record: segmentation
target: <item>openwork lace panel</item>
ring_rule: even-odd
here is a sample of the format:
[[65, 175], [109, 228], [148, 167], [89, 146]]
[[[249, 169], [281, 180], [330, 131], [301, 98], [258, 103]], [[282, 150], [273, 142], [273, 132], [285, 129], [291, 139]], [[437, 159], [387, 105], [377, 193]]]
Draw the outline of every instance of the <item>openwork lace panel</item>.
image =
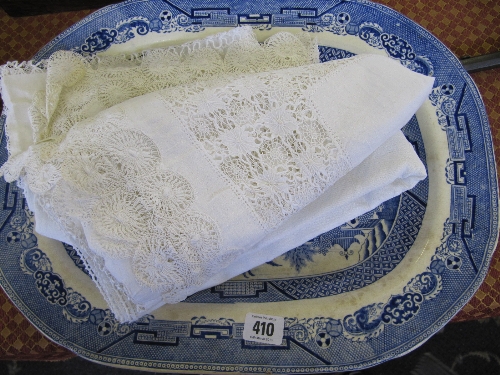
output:
[[268, 73], [250, 75], [231, 81], [224, 85], [219, 81], [216, 88], [209, 88], [204, 84], [195, 83], [172, 90], [163, 90], [160, 95], [166, 106], [183, 125], [200, 151], [208, 158], [214, 167], [232, 187], [255, 215], [264, 230], [271, 230], [280, 224], [290, 215], [307, 205], [347, 172], [352, 166], [338, 137], [329, 129], [310, 99], [314, 85], [328, 75], [340, 73], [343, 66], [355, 62], [358, 58], [314, 65], [305, 69], [293, 69], [279, 70]]

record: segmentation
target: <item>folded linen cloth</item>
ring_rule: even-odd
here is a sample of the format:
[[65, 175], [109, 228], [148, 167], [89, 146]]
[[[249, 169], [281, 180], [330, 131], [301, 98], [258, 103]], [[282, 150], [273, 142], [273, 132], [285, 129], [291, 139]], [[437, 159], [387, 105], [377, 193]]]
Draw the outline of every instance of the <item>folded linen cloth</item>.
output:
[[[73, 245], [79, 252], [110, 307], [119, 321], [131, 321], [166, 303], [176, 303], [197, 291], [217, 284], [265, 262], [411, 188], [425, 176], [425, 168], [399, 130], [418, 109], [431, 90], [434, 79], [411, 72], [387, 57], [365, 55], [316, 65], [308, 44], [289, 35], [275, 37], [275, 48], [231, 40], [213, 56], [213, 44], [199, 42], [208, 61], [219, 61], [207, 78], [205, 65], [196, 60], [196, 70], [178, 63], [176, 76], [183, 77], [173, 85], [160, 85], [134, 98], [119, 85], [109, 69], [142, 75], [146, 52], [133, 67], [114, 59], [105, 75], [119, 89], [107, 90], [110, 101], [87, 105], [97, 95], [81, 96], [76, 88], [101, 68], [73, 55], [61, 53], [52, 60], [69, 59], [71, 69], [52, 75], [50, 64], [46, 71], [16, 75], [4, 74], [2, 92], [8, 99], [9, 161], [1, 168], [6, 179], [21, 181], [30, 207], [35, 213], [37, 232]], [[21, 138], [27, 120], [33, 129], [33, 142]], [[239, 55], [249, 60], [262, 55], [255, 64], [237, 64]], [[31, 96], [18, 87], [31, 79]], [[173, 47], [186, 52], [184, 63], [195, 48]], [[43, 94], [32, 93], [35, 83], [45, 90]], [[84, 113], [70, 119], [72, 107]], [[287, 47], [292, 43], [299, 47], [300, 54]], [[53, 77], [65, 76], [58, 84]], [[164, 51], [153, 52], [164, 58]]]

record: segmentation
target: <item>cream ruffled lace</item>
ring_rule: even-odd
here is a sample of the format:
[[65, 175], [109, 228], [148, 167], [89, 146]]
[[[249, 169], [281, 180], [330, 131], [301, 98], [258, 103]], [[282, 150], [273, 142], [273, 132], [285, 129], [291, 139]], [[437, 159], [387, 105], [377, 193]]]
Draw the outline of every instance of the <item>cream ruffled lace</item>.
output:
[[126, 100], [168, 87], [173, 87], [199, 80], [203, 81], [212, 80], [231, 74], [250, 73], [310, 64], [319, 62], [316, 44], [309, 38], [288, 33], [278, 33], [267, 39], [263, 44], [259, 44], [250, 27], [243, 27], [183, 45], [145, 51], [140, 54], [86, 58], [68, 51], [57, 51], [46, 61], [35, 64], [31, 62], [9, 63], [2, 67], [1, 75], [23, 74], [43, 71], [47, 72], [46, 91], [37, 93], [30, 111], [30, 115], [34, 138], [34, 143], [66, 134], [73, 125], [102, 111]]

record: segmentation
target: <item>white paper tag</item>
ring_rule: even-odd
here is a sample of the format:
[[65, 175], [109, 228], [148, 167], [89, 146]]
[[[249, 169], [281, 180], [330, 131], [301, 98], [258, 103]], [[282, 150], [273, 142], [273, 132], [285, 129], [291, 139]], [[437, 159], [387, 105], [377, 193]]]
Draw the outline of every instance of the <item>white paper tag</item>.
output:
[[243, 334], [243, 338], [246, 340], [275, 345], [280, 345], [282, 342], [284, 330], [284, 319], [283, 317], [252, 313], [247, 313], [245, 320]]

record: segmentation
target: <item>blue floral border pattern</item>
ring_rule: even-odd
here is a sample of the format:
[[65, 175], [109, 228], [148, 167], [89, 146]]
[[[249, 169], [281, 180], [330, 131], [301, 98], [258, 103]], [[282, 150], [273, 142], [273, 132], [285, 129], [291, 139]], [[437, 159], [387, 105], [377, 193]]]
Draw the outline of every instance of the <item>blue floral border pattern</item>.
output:
[[170, 33], [175, 31], [194, 32], [198, 32], [206, 29], [187, 16], [182, 14], [173, 15], [172, 11], [168, 10], [164, 10], [157, 17], [150, 20], [145, 17], [133, 17], [118, 23], [115, 28], [103, 28], [89, 36], [81, 46], [74, 49], [75, 52], [85, 55], [92, 55], [106, 50], [113, 44], [119, 44], [124, 43], [132, 39], [137, 35], [145, 35], [150, 32], [165, 33]]
[[38, 248], [38, 240], [34, 232], [34, 214], [25, 207], [22, 212], [11, 217], [9, 224], [11, 229], [6, 238], [8, 243], [19, 241], [23, 249], [20, 256], [20, 267], [25, 274], [32, 275], [37, 290], [50, 304], [62, 306], [62, 316], [74, 323], [90, 322], [96, 326], [96, 332], [101, 336], [113, 333], [124, 335], [130, 331], [128, 325], [119, 323], [109, 309], [104, 310], [92, 307], [82, 294], [66, 286], [61, 276], [53, 272], [52, 263], [46, 254]]
[[476, 273], [478, 268], [463, 238], [471, 236], [474, 227], [475, 197], [467, 195], [465, 157], [465, 153], [471, 150], [471, 145], [467, 115], [459, 110], [465, 93], [465, 84], [459, 95], [458, 100], [453, 97], [456, 92], [454, 85], [448, 83], [435, 87], [429, 97], [435, 107], [439, 125], [447, 134], [450, 157], [447, 162], [446, 171], [447, 182], [451, 185], [452, 195], [451, 215], [444, 224], [442, 243], [437, 249], [426, 271], [414, 277], [404, 289], [402, 295], [392, 296], [385, 305], [381, 303], [366, 306], [343, 319], [345, 335], [355, 341], [362, 341], [378, 336], [382, 331], [385, 324], [401, 325], [417, 314], [421, 304], [426, 300], [434, 299], [442, 289], [442, 280], [441, 276], [446, 270], [453, 271], [460, 270], [462, 263], [461, 254], [466, 253]]
[[[465, 174], [465, 153], [471, 150], [467, 116], [460, 107], [466, 88], [465, 84], [459, 93], [451, 83], [436, 87], [430, 97], [436, 111], [441, 128], [447, 133], [450, 155], [445, 172], [452, 191], [450, 217], [445, 221], [441, 242], [425, 272], [415, 276], [404, 288], [401, 294], [390, 297], [387, 302], [366, 306], [340, 320], [322, 317], [306, 319], [286, 318], [284, 345], [314, 343], [321, 348], [328, 348], [336, 338], [343, 337], [355, 341], [367, 341], [377, 337], [387, 325], [399, 326], [411, 320], [426, 301], [435, 298], [443, 287], [443, 279], [446, 274], [460, 270], [463, 255], [467, 255], [475, 269], [479, 273], [464, 237], [470, 237], [474, 229], [475, 197], [468, 195]], [[149, 32], [170, 32], [179, 30], [197, 32], [211, 26], [235, 26], [246, 23], [262, 29], [269, 29], [273, 26], [294, 26], [310, 32], [331, 32], [335, 34], [357, 36], [371, 46], [381, 49], [410, 69], [428, 75], [434, 75], [433, 65], [426, 56], [419, 56], [408, 42], [396, 35], [385, 33], [380, 25], [372, 22], [354, 23], [347, 12], [317, 16], [314, 10], [294, 9], [282, 9], [281, 14], [271, 15], [232, 15], [222, 10], [206, 10], [190, 16], [178, 14], [174, 8], [161, 12], [157, 18], [134, 17], [119, 23], [113, 28], [103, 28], [89, 37], [75, 50], [84, 54], [92, 54], [103, 51], [115, 43], [120, 43]], [[44, 253], [37, 248], [37, 240], [33, 232], [32, 214], [27, 209], [22, 216], [12, 216], [10, 221], [11, 231], [7, 236], [7, 242], [21, 242], [23, 249], [20, 262], [23, 272], [33, 276], [36, 287], [49, 303], [61, 306], [64, 315], [70, 322], [78, 324], [85, 322], [95, 325], [97, 334], [104, 336], [113, 334], [126, 336], [135, 333], [136, 344], [153, 338], [165, 344], [174, 343], [187, 334], [186, 327], [191, 327], [189, 335], [203, 336], [204, 328], [217, 329], [217, 339], [229, 334], [232, 339], [242, 339], [242, 323], [237, 323], [230, 319], [208, 320], [203, 317], [194, 317], [191, 322], [159, 321], [150, 316], [130, 324], [119, 324], [109, 310], [95, 308], [78, 292], [66, 287], [60, 276], [53, 272], [51, 262]], [[242, 366], [169, 363], [118, 358], [98, 353], [76, 346], [58, 334], [54, 334], [59, 342], [89, 359], [122, 365], [181, 370], [264, 372], [275, 370], [273, 366]], [[363, 361], [363, 367], [376, 364], [407, 351], [435, 332], [430, 326], [417, 338], [377, 358]], [[446, 323], [472, 295], [474, 290], [463, 292], [455, 305], [435, 322], [435, 327]], [[494, 214], [492, 226], [497, 226], [497, 189], [492, 187], [492, 210]], [[357, 365], [320, 367], [320, 371], [343, 371], [360, 367]], [[487, 144], [488, 175], [494, 174], [495, 165], [491, 153], [491, 145]], [[359, 0], [354, 2], [370, 4], [371, 7], [386, 11], [384, 7]], [[486, 119], [485, 109], [479, 108], [479, 117]], [[38, 317], [26, 311], [31, 320], [41, 322]], [[491, 254], [493, 245], [488, 243], [487, 253]], [[474, 289], [479, 286], [481, 279], [474, 281]], [[444, 47], [439, 47], [442, 53], [450, 54]], [[474, 99], [481, 101], [476, 93], [472, 92]], [[258, 345], [245, 341], [242, 345]], [[424, 36], [433, 37], [422, 29]], [[485, 272], [482, 268], [480, 273], [483, 277]], [[4, 286], [7, 290], [11, 290], [9, 285]], [[473, 82], [466, 78], [468, 85]]]
[[[318, 317], [311, 319], [286, 318], [285, 323], [289, 338], [301, 343], [315, 341], [322, 348], [329, 347], [333, 339], [341, 335], [356, 341], [363, 341], [378, 336], [386, 324], [400, 325], [412, 318], [417, 312], [422, 301], [434, 298], [442, 288], [440, 275], [447, 270], [460, 270], [461, 261], [459, 257], [463, 249], [463, 243], [453, 235], [452, 224], [446, 221], [442, 244], [437, 250], [427, 271], [418, 275], [407, 284], [402, 295], [392, 296], [386, 304], [381, 303], [365, 306], [351, 315], [346, 316], [342, 321], [330, 318]], [[14, 215], [10, 220], [11, 231], [7, 235], [7, 242], [20, 242], [23, 249], [20, 256], [20, 266], [24, 273], [32, 275], [36, 288], [50, 304], [62, 306], [62, 316], [74, 323], [89, 322], [96, 326], [96, 333], [104, 337], [113, 333], [120, 336], [128, 334], [137, 328], [137, 324], [147, 322], [151, 325], [158, 326], [158, 322], [151, 314], [133, 324], [120, 324], [109, 310], [92, 307], [85, 297], [71, 288], [66, 287], [63, 278], [53, 271], [51, 262], [45, 253], [38, 248], [38, 241], [33, 232], [34, 224], [34, 215], [26, 207], [21, 215]], [[196, 320], [193, 325], [206, 326], [214, 323], [203, 318], [192, 318]], [[231, 319], [221, 318], [216, 322], [217, 326], [233, 324]], [[181, 324], [178, 322], [168, 322], [168, 324]], [[143, 342], [147, 336], [142, 335]]]
[[408, 321], [418, 313], [420, 306], [424, 301], [434, 299], [442, 289], [442, 274], [447, 271], [459, 271], [462, 263], [460, 256], [463, 249], [463, 243], [453, 233], [453, 226], [448, 219], [444, 225], [442, 241], [425, 272], [417, 275], [409, 281], [403, 290], [403, 294], [392, 296], [386, 304], [381, 303], [368, 305], [360, 309], [353, 314], [345, 317], [343, 321], [344, 333], [347, 337], [355, 341], [364, 341], [378, 336], [387, 324], [401, 325]]
[[310, 15], [304, 9], [284, 9], [281, 14], [259, 19], [256, 15], [245, 17], [229, 14], [227, 10], [207, 10], [194, 12], [194, 17], [189, 17], [182, 13], [174, 15], [172, 10], [165, 10], [160, 13], [157, 18], [149, 19], [145, 17], [133, 17], [120, 22], [113, 28], [103, 28], [89, 36], [82, 45], [74, 49], [75, 52], [87, 55], [92, 55], [106, 50], [113, 44], [118, 44], [126, 42], [138, 35], [144, 35], [150, 32], [163, 33], [170, 33], [175, 31], [194, 32], [204, 31], [207, 26], [232, 27], [247, 23], [261, 30], [269, 30], [274, 26], [284, 27], [289, 26], [295, 27], [302, 26], [302, 30], [309, 32], [329, 32], [339, 35], [348, 35], [357, 36], [371, 46], [386, 51], [388, 56], [398, 60], [409, 69], [422, 74], [432, 76], [435, 70], [429, 58], [417, 55], [410, 44], [405, 40], [396, 35], [383, 32], [383, 28], [376, 23], [370, 22], [357, 23], [353, 21], [351, 15], [345, 11], [335, 14], [328, 13], [316, 18], [314, 11]]

